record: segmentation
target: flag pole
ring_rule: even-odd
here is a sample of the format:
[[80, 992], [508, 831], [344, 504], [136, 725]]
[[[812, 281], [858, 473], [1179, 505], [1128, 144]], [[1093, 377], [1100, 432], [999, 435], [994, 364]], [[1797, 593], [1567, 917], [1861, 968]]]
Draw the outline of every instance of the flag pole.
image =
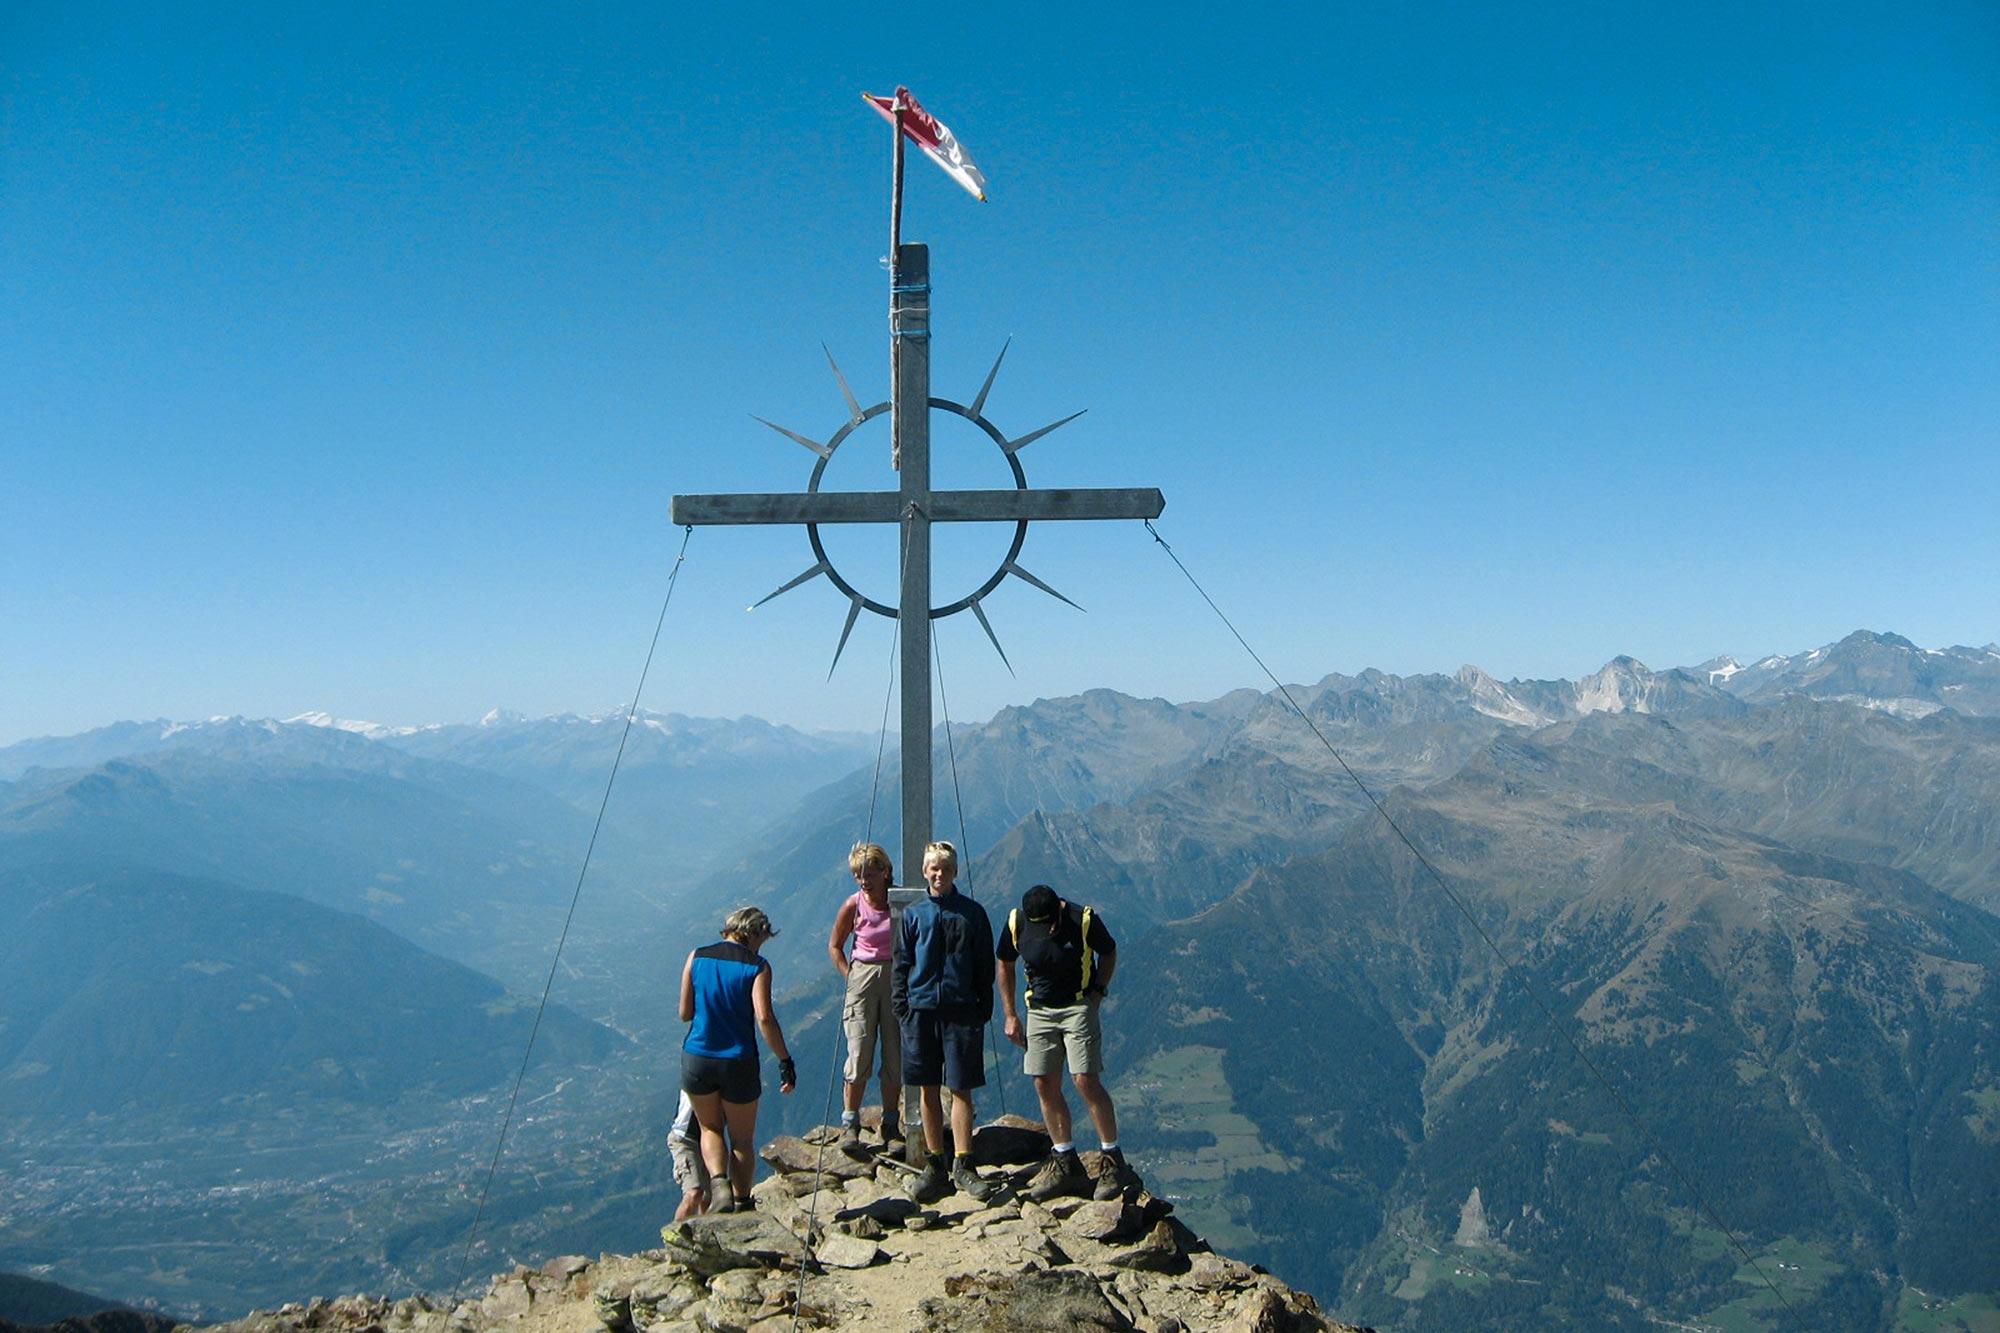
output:
[[902, 205], [904, 189], [904, 165], [905, 161], [904, 120], [907, 108], [899, 90], [894, 103], [891, 232], [891, 268], [893, 272], [899, 262]]
[[[893, 329], [900, 279], [900, 241], [904, 184], [905, 147], [903, 130], [906, 105], [900, 86], [893, 101], [893, 160], [889, 267], [891, 286], [890, 306], [892, 327], [891, 360], [892, 405], [895, 401], [894, 386], [900, 383], [900, 340]], [[900, 408], [892, 408], [892, 470], [901, 470], [902, 423]]]

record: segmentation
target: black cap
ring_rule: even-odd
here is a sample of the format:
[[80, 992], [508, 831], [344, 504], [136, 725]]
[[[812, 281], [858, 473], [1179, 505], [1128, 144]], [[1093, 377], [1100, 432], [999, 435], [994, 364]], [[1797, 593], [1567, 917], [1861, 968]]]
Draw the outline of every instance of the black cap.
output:
[[1025, 892], [1022, 901], [1023, 914], [1030, 922], [1040, 922], [1054, 919], [1059, 909], [1060, 900], [1053, 888], [1047, 885], [1035, 885]]

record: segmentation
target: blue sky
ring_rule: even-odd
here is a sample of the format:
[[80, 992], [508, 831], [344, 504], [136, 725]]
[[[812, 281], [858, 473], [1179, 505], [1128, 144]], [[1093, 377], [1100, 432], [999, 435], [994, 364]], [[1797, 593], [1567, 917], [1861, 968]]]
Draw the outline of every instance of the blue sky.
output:
[[[7, 8], [0, 35], [0, 742], [137, 716], [284, 715], [312, 708], [394, 723], [614, 707], [628, 696], [680, 534], [666, 520], [671, 493], [802, 487], [811, 456], [749, 420], [753, 412], [819, 435], [843, 417], [822, 339], [868, 401], [885, 396], [886, 128], [856, 96], [907, 81], [976, 155], [992, 186], [984, 206], [913, 160], [906, 236], [933, 246], [935, 392], [969, 397], [1004, 338], [1015, 337], [988, 414], [1016, 434], [1083, 406], [1090, 414], [1022, 454], [1037, 485], [1160, 485], [1166, 536], [1283, 676], [1483, 665], [1500, 675], [1576, 675], [1623, 651], [1657, 666], [1816, 645], [1865, 625], [1935, 645], [2000, 639], [2000, 161], [2000, 11], [1988, 5], [1323, 7], [1280, 9], [1026, 7], [910, 23], [911, 7], [107, 6]], [[1099, 685], [1182, 699], [1257, 683], [1254, 669], [1135, 524], [1037, 526], [1022, 560], [1090, 610], [1081, 615], [1017, 584], [988, 604], [1019, 674], [1009, 677], [966, 616], [940, 627], [954, 717]], [[824, 677], [845, 604], [820, 584], [745, 615], [742, 607], [809, 563], [802, 532], [697, 530], [647, 703], [662, 709], [872, 728], [884, 691], [889, 625], [868, 617], [831, 682]], [[953, 529], [942, 541], [940, 592], [978, 579], [1004, 535]], [[1001, 484], [999, 455], [940, 429], [940, 483]], [[894, 577], [889, 538], [844, 531], [836, 554], [881, 597]], [[837, 484], [888, 486], [886, 429], [842, 449]]]

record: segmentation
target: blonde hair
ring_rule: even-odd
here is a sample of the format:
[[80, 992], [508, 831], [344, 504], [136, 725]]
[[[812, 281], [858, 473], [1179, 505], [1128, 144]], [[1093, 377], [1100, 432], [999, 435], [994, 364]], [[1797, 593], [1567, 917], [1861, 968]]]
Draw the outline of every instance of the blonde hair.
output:
[[763, 910], [752, 905], [733, 910], [724, 921], [721, 932], [724, 937], [742, 942], [757, 938], [771, 938], [778, 933]]
[[856, 842], [850, 851], [848, 858], [848, 867], [851, 874], [858, 874], [865, 869], [880, 869], [893, 878], [893, 866], [889, 855], [881, 845], [870, 842]]
[[948, 841], [939, 840], [928, 843], [923, 854], [923, 861], [926, 866], [934, 860], [955, 871], [958, 867], [958, 855], [954, 845]]

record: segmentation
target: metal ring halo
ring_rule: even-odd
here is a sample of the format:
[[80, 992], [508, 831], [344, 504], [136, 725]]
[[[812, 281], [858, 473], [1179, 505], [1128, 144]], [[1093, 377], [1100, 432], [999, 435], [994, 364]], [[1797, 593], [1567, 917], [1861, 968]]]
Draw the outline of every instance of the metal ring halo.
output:
[[[1028, 528], [1028, 520], [1017, 520], [1011, 547], [997, 570], [973, 593], [943, 607], [931, 607], [928, 618], [934, 620], [964, 611], [999, 585], [1022, 550]], [[818, 523], [805, 524], [813, 553], [836, 588], [869, 611], [893, 620], [898, 617], [898, 610], [865, 596], [843, 578], [826, 552], [819, 535]], [[1001, 450], [1012, 471], [1017, 490], [1028, 489], [1025, 473], [1016, 455], [1007, 449], [1008, 439], [993, 424], [964, 405], [933, 396], [928, 401], [929, 408], [945, 410], [966, 419], [986, 433]], [[885, 401], [866, 409], [859, 418], [848, 420], [828, 441], [825, 453], [817, 459], [808, 486], [808, 493], [819, 493], [822, 476], [835, 451], [857, 427], [889, 411], [892, 405]]]

